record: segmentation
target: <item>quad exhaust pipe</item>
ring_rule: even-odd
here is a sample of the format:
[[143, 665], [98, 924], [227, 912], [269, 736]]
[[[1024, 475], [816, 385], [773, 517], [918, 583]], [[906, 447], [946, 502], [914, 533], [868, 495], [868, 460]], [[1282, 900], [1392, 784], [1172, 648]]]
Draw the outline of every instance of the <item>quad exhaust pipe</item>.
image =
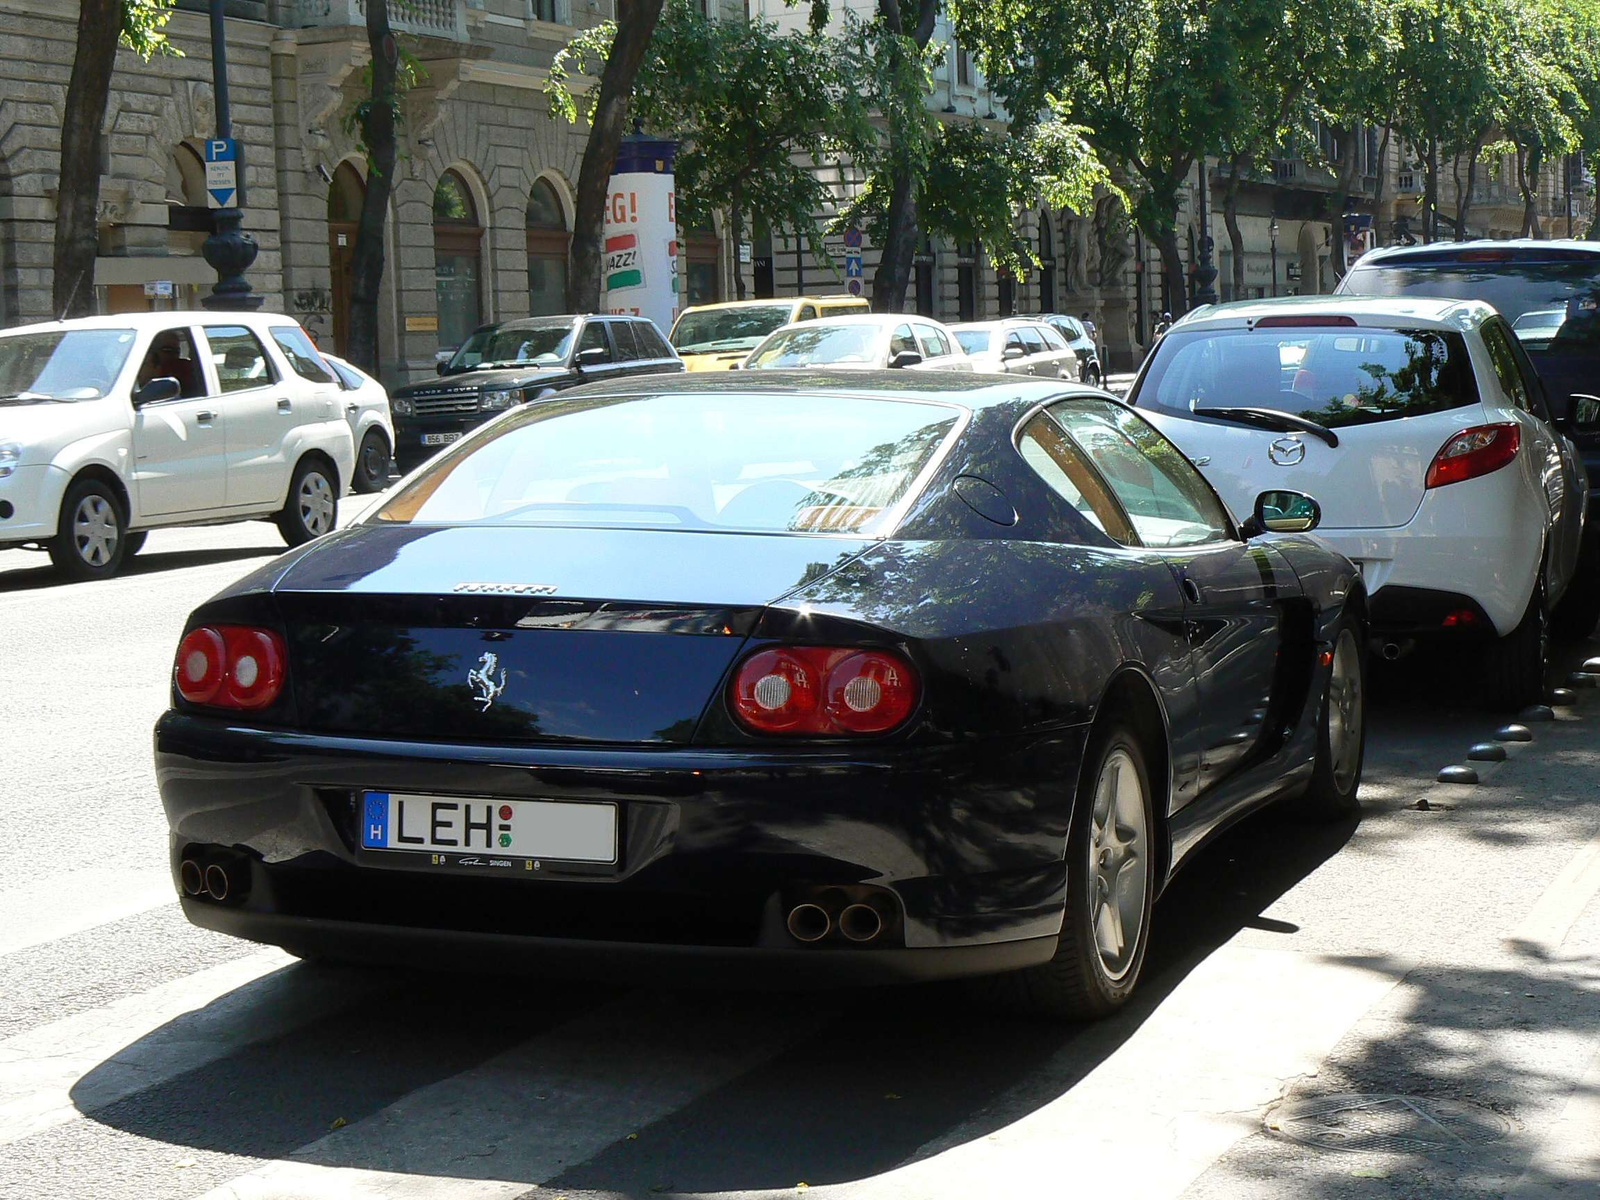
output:
[[796, 940], [806, 943], [812, 943], [822, 940], [832, 930], [832, 920], [827, 910], [816, 904], [810, 903], [802, 903], [791, 909], [788, 915], [786, 924], [790, 933]]
[[836, 934], [845, 941], [859, 946], [876, 942], [888, 932], [894, 909], [894, 901], [870, 893], [881, 890], [852, 886], [848, 891], [840, 888], [826, 888], [814, 893], [812, 899], [796, 904], [787, 912], [786, 925], [789, 935], [799, 942], [812, 945]]
[[190, 898], [206, 898], [221, 903], [241, 901], [249, 890], [249, 868], [245, 860], [235, 858], [213, 859], [207, 863], [191, 856], [182, 860], [179, 867], [179, 881], [183, 894]]
[[883, 930], [883, 919], [875, 907], [864, 903], [855, 903], [848, 906], [841, 912], [838, 924], [840, 933], [849, 941], [860, 944], [874, 940]]

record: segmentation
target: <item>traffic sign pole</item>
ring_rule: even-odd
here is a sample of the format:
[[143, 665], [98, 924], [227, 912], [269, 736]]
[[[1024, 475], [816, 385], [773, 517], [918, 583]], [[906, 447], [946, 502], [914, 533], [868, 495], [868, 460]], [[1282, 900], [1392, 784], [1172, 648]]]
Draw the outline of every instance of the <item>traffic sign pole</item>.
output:
[[219, 275], [210, 294], [201, 300], [203, 306], [212, 310], [252, 311], [260, 307], [264, 300], [254, 295], [242, 275], [254, 261], [259, 250], [254, 239], [242, 231], [242, 197], [238, 147], [232, 135], [225, 38], [223, 0], [210, 0], [210, 26], [214, 93], [217, 121], [217, 136], [206, 143], [207, 204], [213, 211], [213, 231], [201, 246], [204, 259]]

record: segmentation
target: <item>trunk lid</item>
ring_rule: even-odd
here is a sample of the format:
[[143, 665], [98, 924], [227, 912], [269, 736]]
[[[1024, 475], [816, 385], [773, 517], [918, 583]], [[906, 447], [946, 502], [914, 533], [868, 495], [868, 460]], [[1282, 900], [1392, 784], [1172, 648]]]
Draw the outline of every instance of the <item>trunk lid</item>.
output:
[[537, 527], [421, 527], [372, 524], [333, 537], [297, 561], [273, 589], [286, 628], [292, 685], [301, 724], [316, 731], [438, 740], [685, 743], [764, 607], [803, 583], [820, 577], [866, 549], [868, 541], [833, 537]]

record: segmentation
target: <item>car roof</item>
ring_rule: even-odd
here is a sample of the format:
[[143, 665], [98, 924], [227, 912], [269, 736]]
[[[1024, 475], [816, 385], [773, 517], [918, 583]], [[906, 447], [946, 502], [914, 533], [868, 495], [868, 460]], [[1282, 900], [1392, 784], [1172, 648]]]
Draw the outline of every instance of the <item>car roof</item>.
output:
[[1466, 262], [1520, 261], [1525, 262], [1584, 261], [1600, 258], [1600, 242], [1575, 239], [1519, 239], [1477, 239], [1466, 241], [1382, 247], [1368, 251], [1353, 264], [1351, 268], [1390, 265], [1454, 265]]
[[252, 325], [298, 325], [297, 319], [282, 313], [194, 310], [172, 310], [168, 311], [98, 315], [64, 320], [32, 323], [0, 330], [0, 334], [14, 334], [24, 332], [68, 331], [78, 329], [131, 328], [138, 332], [158, 331], [176, 326], [204, 322], [214, 324], [221, 322]]
[[1348, 316], [1362, 323], [1397, 324], [1436, 329], [1463, 329], [1473, 327], [1496, 315], [1496, 309], [1482, 301], [1413, 296], [1383, 297], [1340, 294], [1249, 300], [1207, 306], [1185, 315], [1172, 326], [1173, 331], [1207, 328], [1246, 328], [1269, 316]]
[[693, 306], [684, 310], [685, 313], [785, 305], [792, 307], [800, 303], [833, 303], [844, 302], [866, 304], [864, 298], [841, 293], [839, 294], [787, 296], [719, 302]]
[[826, 368], [691, 373], [636, 376], [588, 385], [563, 393], [567, 397], [582, 393], [614, 395], [651, 395], [667, 393], [723, 393], [825, 394], [830, 396], [935, 401], [974, 410], [1019, 403], [1036, 404], [1047, 400], [1079, 395], [1112, 399], [1097, 389], [1064, 381], [949, 371], [870, 370], [831, 373]]
[[972, 331], [993, 332], [1003, 327], [1003, 321], [983, 321], [981, 322], [966, 322], [947, 325], [951, 332], [966, 331]]
[[943, 327], [937, 320], [916, 314], [896, 313], [858, 312], [818, 318], [809, 321], [792, 323], [774, 331], [803, 328], [862, 325], [883, 327], [913, 321]]

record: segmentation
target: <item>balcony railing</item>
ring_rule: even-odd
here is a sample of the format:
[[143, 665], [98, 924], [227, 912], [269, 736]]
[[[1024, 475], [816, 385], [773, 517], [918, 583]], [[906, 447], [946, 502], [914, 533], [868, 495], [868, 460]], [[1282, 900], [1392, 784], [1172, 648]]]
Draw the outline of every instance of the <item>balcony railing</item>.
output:
[[[400, 32], [460, 41], [467, 41], [465, 14], [466, 4], [461, 0], [408, 0], [403, 4], [390, 5], [390, 21], [393, 28]], [[298, 27], [365, 26], [366, 17], [364, 0], [293, 0], [290, 10]]]

